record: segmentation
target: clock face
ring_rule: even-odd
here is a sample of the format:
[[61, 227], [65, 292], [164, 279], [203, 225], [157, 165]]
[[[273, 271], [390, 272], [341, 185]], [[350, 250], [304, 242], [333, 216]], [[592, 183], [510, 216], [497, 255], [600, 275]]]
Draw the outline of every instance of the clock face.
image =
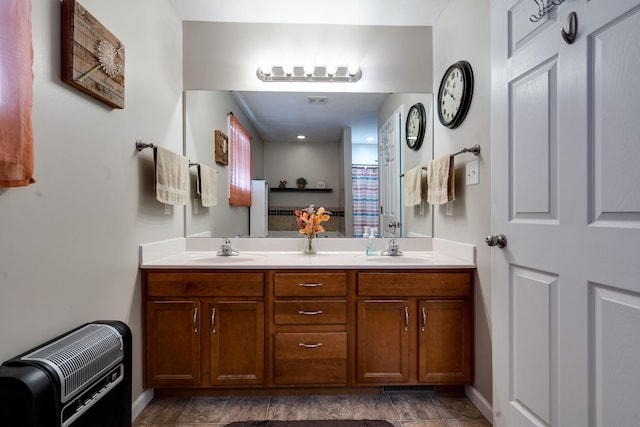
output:
[[470, 105], [473, 91], [473, 75], [471, 67], [467, 61], [460, 61], [450, 67], [445, 73], [442, 80], [438, 94], [438, 113], [441, 123], [447, 127], [452, 128], [458, 127], [464, 119]]
[[406, 143], [408, 147], [414, 150], [418, 150], [423, 142], [425, 132], [426, 120], [426, 112], [423, 103], [417, 103], [410, 108], [406, 121], [405, 132]]
[[461, 70], [457, 68], [455, 68], [444, 77], [444, 82], [441, 94], [441, 99], [440, 104], [443, 118], [447, 123], [451, 123], [456, 116], [460, 109], [463, 91], [465, 85]]

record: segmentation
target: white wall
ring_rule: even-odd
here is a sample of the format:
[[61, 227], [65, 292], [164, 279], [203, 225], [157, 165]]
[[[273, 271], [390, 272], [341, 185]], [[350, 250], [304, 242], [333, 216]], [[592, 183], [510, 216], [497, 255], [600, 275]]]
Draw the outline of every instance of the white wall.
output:
[[[402, 105], [403, 114], [401, 131], [402, 137], [402, 144], [400, 150], [400, 169], [401, 173], [418, 166], [425, 166], [433, 157], [433, 94], [419, 93], [405, 94], [389, 94], [378, 113], [378, 127], [382, 126], [395, 111]], [[419, 205], [407, 207], [403, 205], [402, 196], [403, 180], [401, 177], [400, 182], [401, 207], [400, 205], [402, 229], [402, 238], [416, 235], [425, 236], [433, 236], [433, 225], [432, 208], [425, 200]], [[424, 141], [418, 150], [412, 150], [405, 144], [405, 131], [406, 121], [410, 108], [419, 101], [424, 104], [427, 118]], [[426, 184], [426, 173], [424, 179]]]
[[84, 0], [81, 4], [126, 45], [125, 110], [114, 110], [60, 81], [60, 38], [61, 4], [59, 0], [32, 0], [32, 16], [35, 82], [34, 87], [33, 125], [35, 138], [35, 184], [24, 188], [0, 189], [0, 362], [10, 358], [85, 322], [101, 319], [121, 320], [129, 324], [133, 332], [133, 398], [142, 392], [141, 302], [138, 263], [138, 244], [182, 236], [184, 210], [178, 209], [166, 216], [163, 205], [157, 202], [152, 191], [152, 152], [148, 149], [138, 154], [135, 149], [137, 138], [182, 152], [182, 40], [181, 23], [167, 0]]
[[184, 88], [189, 89], [221, 89], [225, 90], [318, 91], [318, 83], [263, 83], [256, 76], [257, 67], [263, 64], [290, 61], [297, 64], [308, 62], [325, 64], [329, 61], [344, 64], [354, 60], [359, 62], [363, 73], [362, 79], [356, 83], [322, 83], [321, 91], [330, 92], [432, 92], [432, 59], [429, 53], [432, 41], [431, 27], [361, 26], [349, 25], [212, 23], [208, 22], [184, 22]]
[[285, 192], [281, 193], [271, 192], [269, 196], [269, 206], [296, 206], [303, 208], [312, 203], [317, 206], [340, 207], [339, 192], [339, 175], [341, 164], [338, 160], [340, 155], [340, 145], [336, 143], [282, 142], [273, 142], [267, 141], [265, 145], [265, 156], [264, 160], [265, 168], [265, 178], [271, 187], [278, 187], [281, 181], [287, 181], [287, 187], [296, 188], [296, 178], [303, 177], [307, 179], [309, 188], [316, 188], [317, 181], [324, 181], [327, 188], [331, 188], [332, 192], [325, 193], [303, 192], [297, 193]]
[[477, 267], [475, 290], [475, 389], [490, 403], [492, 398], [491, 331], [491, 281], [490, 248], [485, 245], [484, 238], [491, 232], [490, 213], [491, 194], [490, 181], [490, 100], [491, 80], [490, 57], [490, 0], [451, 0], [434, 27], [434, 98], [437, 102], [437, 91], [444, 72], [452, 64], [463, 59], [469, 61], [474, 71], [475, 86], [472, 103], [466, 119], [459, 128], [451, 130], [441, 125], [434, 109], [434, 157], [438, 158], [474, 144], [480, 144], [482, 151], [479, 157], [479, 185], [465, 186], [465, 163], [476, 158], [470, 154], [456, 156], [456, 199], [453, 203], [453, 216], [446, 216], [444, 205], [434, 208], [434, 229], [436, 237], [470, 243], [476, 245]]
[[[263, 152], [263, 142], [230, 92], [226, 91], [185, 91], [185, 154], [191, 162], [198, 162], [213, 168], [218, 172], [218, 204], [212, 207], [203, 207], [199, 197], [194, 197], [196, 191], [192, 191], [191, 201], [186, 207], [185, 236], [225, 237], [249, 234], [249, 207], [229, 206], [229, 166], [215, 163], [214, 132], [219, 129], [228, 136], [228, 113], [232, 112], [251, 136], [252, 178], [260, 178], [264, 177]], [[190, 170], [191, 180], [191, 188], [195, 189], [197, 169], [193, 166]], [[193, 205], [197, 203], [197, 213]]]
[[370, 144], [352, 144], [352, 163], [356, 165], [378, 165], [378, 148], [377, 143], [372, 143]]

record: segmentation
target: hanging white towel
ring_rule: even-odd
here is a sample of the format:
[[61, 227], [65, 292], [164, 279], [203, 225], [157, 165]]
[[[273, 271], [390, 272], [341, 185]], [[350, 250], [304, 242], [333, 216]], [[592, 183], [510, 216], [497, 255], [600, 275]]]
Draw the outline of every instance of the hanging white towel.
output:
[[422, 178], [422, 168], [420, 165], [409, 170], [404, 173], [403, 188], [403, 202], [404, 206], [411, 206], [420, 205], [422, 198], [421, 184]]
[[198, 174], [197, 177], [197, 191], [201, 198], [202, 205], [205, 207], [217, 206], [217, 171], [205, 165], [198, 164], [197, 169]]
[[154, 184], [156, 191], [156, 196], [157, 200], [163, 203], [171, 205], [186, 205], [188, 198], [188, 187], [189, 183], [188, 166], [188, 159], [185, 157], [162, 147], [154, 147], [155, 170], [154, 177]]
[[430, 204], [440, 205], [455, 200], [455, 187], [454, 164], [454, 157], [449, 155], [430, 161], [428, 165], [427, 176], [428, 191], [427, 200]]

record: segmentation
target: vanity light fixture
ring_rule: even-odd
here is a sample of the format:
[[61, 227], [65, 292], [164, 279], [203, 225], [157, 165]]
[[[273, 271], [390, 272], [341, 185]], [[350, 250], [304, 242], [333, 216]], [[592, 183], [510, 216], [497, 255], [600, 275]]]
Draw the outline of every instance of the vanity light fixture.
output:
[[259, 79], [264, 82], [356, 82], [360, 80], [362, 76], [362, 71], [357, 63], [353, 62], [348, 65], [314, 65], [308, 64], [304, 65], [263, 65], [258, 68], [256, 74]]

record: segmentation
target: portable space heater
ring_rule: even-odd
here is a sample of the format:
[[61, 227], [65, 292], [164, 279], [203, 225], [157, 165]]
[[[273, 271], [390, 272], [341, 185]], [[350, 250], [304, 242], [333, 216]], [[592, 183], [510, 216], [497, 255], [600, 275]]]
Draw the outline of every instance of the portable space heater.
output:
[[0, 425], [15, 427], [115, 427], [131, 426], [131, 331], [126, 324], [116, 321], [96, 321], [79, 327], [3, 363], [0, 367]]

